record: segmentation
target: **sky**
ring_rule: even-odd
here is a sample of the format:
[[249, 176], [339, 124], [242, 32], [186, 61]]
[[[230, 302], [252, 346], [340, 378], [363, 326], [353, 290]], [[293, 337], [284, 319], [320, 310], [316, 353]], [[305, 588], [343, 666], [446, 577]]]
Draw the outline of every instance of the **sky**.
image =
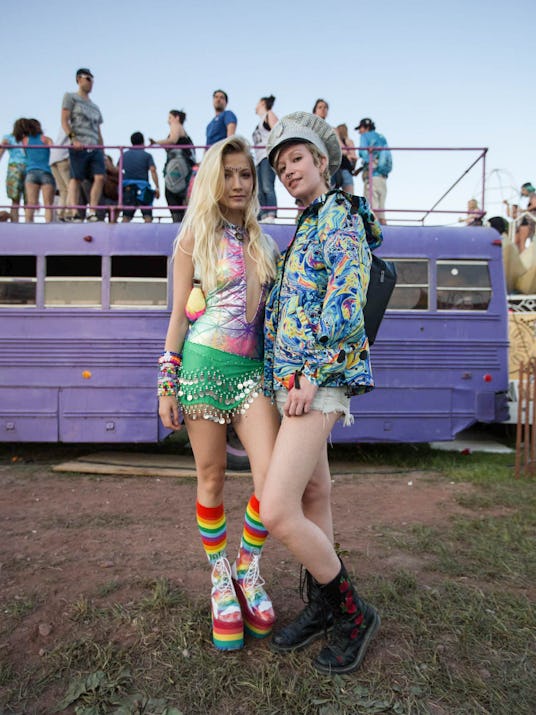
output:
[[[105, 117], [102, 129], [105, 144], [127, 145], [134, 130], [156, 138], [166, 137], [168, 110], [181, 108], [188, 114], [185, 126], [195, 144], [204, 144], [205, 128], [213, 115], [212, 92], [220, 87], [229, 94], [229, 106], [238, 117], [238, 132], [250, 140], [257, 121], [254, 109], [260, 97], [275, 94], [274, 112], [280, 117], [296, 110], [311, 111], [317, 97], [330, 102], [329, 124], [346, 123], [356, 145], [360, 135], [353, 129], [362, 117], [370, 117], [393, 148], [394, 168], [388, 182], [387, 206], [393, 209], [429, 209], [477, 158], [479, 152], [434, 152], [406, 151], [418, 147], [489, 147], [485, 167], [487, 216], [503, 214], [502, 199], [516, 201], [521, 183], [536, 180], [536, 152], [530, 128], [536, 120], [536, 93], [533, 88], [535, 53], [529, 26], [533, 18], [533, 4], [526, 0], [452, 0], [448, 3], [431, 0], [383, 0], [379, 3], [354, 0], [338, 6], [316, 0], [273, 0], [265, 4], [245, 0], [169, 2], [162, 0], [93, 0], [89, 3], [26, 0], [23, 13], [17, 3], [2, 2], [0, 134], [10, 133], [17, 117], [36, 117], [52, 140], [59, 134], [62, 94], [76, 90], [75, 73], [78, 67], [88, 67], [96, 77], [92, 97]], [[480, 161], [438, 207], [456, 212], [434, 216], [434, 223], [457, 223], [470, 197], [481, 198], [483, 169]], [[6, 154], [0, 165], [0, 204], [8, 203], [5, 192]], [[293, 201], [279, 185], [278, 204], [291, 207]], [[362, 193], [361, 177], [355, 179], [355, 193]], [[164, 159], [153, 151], [159, 170]], [[422, 216], [396, 213], [396, 219]]]

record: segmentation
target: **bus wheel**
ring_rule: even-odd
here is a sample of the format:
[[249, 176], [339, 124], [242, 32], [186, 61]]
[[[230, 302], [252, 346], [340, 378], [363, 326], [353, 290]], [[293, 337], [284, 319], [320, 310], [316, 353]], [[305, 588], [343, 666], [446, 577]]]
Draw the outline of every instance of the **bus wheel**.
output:
[[227, 469], [235, 471], [250, 471], [250, 465], [249, 460], [245, 451], [232, 426], [229, 424], [227, 431], [227, 464], [226, 462]]

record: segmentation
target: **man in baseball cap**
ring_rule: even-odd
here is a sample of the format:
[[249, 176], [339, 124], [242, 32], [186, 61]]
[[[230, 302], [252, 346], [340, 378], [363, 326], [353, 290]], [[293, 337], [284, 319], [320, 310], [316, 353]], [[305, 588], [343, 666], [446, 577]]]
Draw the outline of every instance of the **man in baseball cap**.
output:
[[386, 224], [384, 212], [387, 192], [386, 181], [392, 169], [392, 157], [389, 149], [374, 150], [378, 148], [387, 147], [387, 141], [383, 135], [376, 131], [375, 123], [367, 117], [362, 119], [354, 129], [360, 133], [360, 146], [359, 155], [362, 160], [362, 165], [364, 188], [364, 195], [369, 201], [381, 224]]

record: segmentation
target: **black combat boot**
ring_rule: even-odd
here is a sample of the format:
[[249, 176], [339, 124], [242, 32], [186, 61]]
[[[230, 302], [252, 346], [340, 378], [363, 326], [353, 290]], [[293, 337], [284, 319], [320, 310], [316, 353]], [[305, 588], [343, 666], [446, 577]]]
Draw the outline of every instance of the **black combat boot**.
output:
[[[300, 583], [300, 590], [306, 606], [294, 620], [272, 636], [271, 649], [281, 653], [294, 651], [303, 648], [333, 627], [333, 617], [330, 610], [326, 605], [322, 597], [319, 585], [309, 572], [305, 569], [305, 577]], [[306, 590], [306, 596], [302, 593]]]
[[380, 626], [380, 617], [373, 607], [365, 603], [358, 595], [348, 576], [345, 568], [341, 561], [341, 569], [338, 575], [328, 584], [319, 586], [321, 594], [327, 605], [332, 611], [334, 622], [333, 628], [328, 643], [313, 662], [314, 667], [322, 673], [333, 674], [342, 674], [349, 673], [357, 669], [361, 664], [371, 639]]

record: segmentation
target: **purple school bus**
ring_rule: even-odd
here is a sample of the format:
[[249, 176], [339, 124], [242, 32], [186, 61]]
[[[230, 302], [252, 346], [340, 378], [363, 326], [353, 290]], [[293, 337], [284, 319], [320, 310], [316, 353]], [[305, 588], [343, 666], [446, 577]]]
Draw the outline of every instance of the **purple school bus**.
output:
[[[171, 255], [177, 224], [4, 224], [0, 224], [0, 440], [15, 442], [155, 442], [167, 436], [157, 414], [155, 359], [162, 349], [171, 303]], [[349, 428], [336, 427], [332, 433], [334, 442], [418, 442], [450, 439], [475, 422], [493, 422], [507, 419], [508, 356], [507, 307], [500, 242], [493, 228], [385, 227], [385, 242], [377, 254], [395, 261], [399, 280], [371, 353], [376, 390], [351, 400], [356, 423]], [[294, 225], [273, 224], [264, 226], [283, 249], [293, 236]]]

